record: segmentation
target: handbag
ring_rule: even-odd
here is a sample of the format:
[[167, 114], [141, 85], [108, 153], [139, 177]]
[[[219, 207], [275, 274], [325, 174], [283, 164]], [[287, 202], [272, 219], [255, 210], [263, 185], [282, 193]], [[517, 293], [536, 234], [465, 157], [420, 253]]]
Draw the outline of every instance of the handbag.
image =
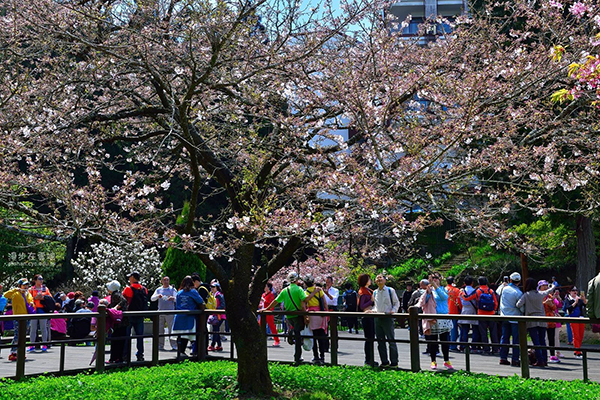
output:
[[[305, 351], [309, 351], [312, 350], [313, 345], [313, 341], [312, 337], [304, 337], [302, 346]], [[301, 335], [304, 336], [312, 336], [312, 332], [307, 326], [301, 331]]]
[[28, 314], [35, 314], [36, 312], [35, 307], [29, 303], [28, 304], [27, 299], [25, 295], [26, 294], [21, 293], [24, 299], [26, 307], [27, 313]]
[[220, 321], [217, 315], [213, 314], [212, 314], [207, 318], [209, 319], [207, 321], [209, 325], [213, 325], [214, 326], [218, 325]]

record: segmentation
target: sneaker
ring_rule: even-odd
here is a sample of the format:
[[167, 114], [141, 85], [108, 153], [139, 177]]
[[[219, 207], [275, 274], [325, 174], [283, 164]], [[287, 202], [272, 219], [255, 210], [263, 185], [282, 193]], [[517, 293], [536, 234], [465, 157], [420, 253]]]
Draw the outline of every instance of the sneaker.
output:
[[137, 355], [136, 358], [138, 362], [142, 362], [145, 361], [144, 356], [142, 355]]
[[581, 354], [576, 354], [573, 356], [577, 359], [583, 359], [583, 355]]
[[382, 362], [380, 365], [380, 367], [388, 367], [390, 366], [389, 362]]
[[27, 351], [29, 353], [31, 353], [35, 351], [35, 346], [32, 346], [28, 348]]
[[564, 355], [561, 353], [557, 351], [556, 354], [557, 357], [560, 358], [564, 358]]
[[450, 361], [446, 361], [445, 363], [444, 361], [444, 367], [448, 370], [454, 370], [454, 368], [451, 363]]
[[207, 349], [207, 351], [215, 351], [215, 347], [211, 346], [208, 346]]
[[504, 359], [500, 359], [499, 364], [502, 365], [510, 365], [510, 362], [509, 361]]
[[45, 352], [49, 351], [48, 350], [47, 346], [42, 346], [41, 351], [45, 353]]
[[432, 361], [431, 364], [430, 369], [433, 370], [437, 370], [437, 363], [434, 361]]
[[217, 346], [214, 348], [216, 352], [217, 350], [218, 352], [223, 351], [223, 348], [220, 346]]
[[275, 343], [270, 347], [280, 347], [280, 343], [278, 342], [276, 343]]
[[9, 361], [13, 361], [16, 362], [17, 360], [17, 354], [13, 353], [11, 353], [8, 358]]
[[550, 357], [548, 362], [553, 363], [560, 363], [560, 359], [556, 356], [552, 356]]

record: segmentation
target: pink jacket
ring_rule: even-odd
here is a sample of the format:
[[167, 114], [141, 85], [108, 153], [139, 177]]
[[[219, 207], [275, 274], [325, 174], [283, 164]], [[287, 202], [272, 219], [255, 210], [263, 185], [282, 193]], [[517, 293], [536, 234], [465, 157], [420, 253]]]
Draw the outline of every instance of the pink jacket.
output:
[[[417, 304], [417, 307], [421, 308], [425, 314], [437, 314], [437, 304], [435, 299], [431, 293], [428, 298], [430, 299], [426, 300], [427, 296], [427, 292], [424, 292], [421, 296]], [[423, 333], [428, 335], [431, 327], [437, 320], [426, 319], [422, 319]]]

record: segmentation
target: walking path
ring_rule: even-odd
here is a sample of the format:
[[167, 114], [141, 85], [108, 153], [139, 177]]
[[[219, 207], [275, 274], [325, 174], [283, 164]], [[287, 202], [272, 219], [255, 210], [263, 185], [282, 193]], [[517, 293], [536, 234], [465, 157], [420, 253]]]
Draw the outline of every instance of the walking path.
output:
[[[575, 380], [582, 379], [583, 373], [582, 360], [575, 359], [572, 353], [565, 352], [566, 357], [558, 364], [551, 364], [546, 368], [530, 368], [531, 377], [556, 380]], [[364, 362], [364, 341], [347, 341], [343, 338], [363, 338], [362, 332], [358, 334], [350, 334], [346, 332], [339, 332], [338, 364], [362, 366]], [[26, 375], [34, 374], [59, 372], [60, 347], [53, 347], [46, 353], [37, 352], [28, 354], [25, 367]], [[520, 368], [500, 365], [498, 356], [478, 355], [471, 355], [471, 372], [493, 375], [508, 376], [520, 374]], [[66, 346], [65, 370], [88, 368], [95, 347], [72, 347]], [[270, 361], [292, 361], [294, 348], [282, 339], [280, 348], [272, 347], [273, 341], [269, 340], [268, 355]], [[600, 353], [589, 353], [588, 360], [589, 380], [600, 383]], [[3, 349], [0, 360], [0, 378], [15, 376], [16, 363], [8, 361], [8, 350]], [[397, 343], [400, 357], [399, 368], [410, 371], [410, 356], [408, 343]], [[465, 355], [460, 353], [450, 353], [451, 360], [454, 367], [459, 370], [465, 370]], [[209, 356], [228, 359], [230, 355], [230, 340], [223, 342], [223, 352], [210, 352]], [[159, 355], [160, 360], [174, 360], [177, 352], [167, 351], [161, 351]], [[421, 369], [429, 370], [430, 362], [429, 356], [421, 353]], [[396, 339], [408, 339], [408, 331], [404, 329], [396, 329]], [[151, 358], [151, 339], [145, 339], [146, 356], [147, 361]], [[310, 362], [312, 358], [312, 351], [303, 351], [304, 362]], [[442, 358], [438, 356], [438, 368], [443, 371], [443, 363]], [[380, 361], [376, 343], [375, 345], [376, 361]], [[330, 362], [330, 354], [326, 353], [326, 363]], [[420, 349], [425, 352], [425, 343]], [[131, 357], [135, 361], [135, 354]], [[168, 339], [166, 345], [168, 349]]]

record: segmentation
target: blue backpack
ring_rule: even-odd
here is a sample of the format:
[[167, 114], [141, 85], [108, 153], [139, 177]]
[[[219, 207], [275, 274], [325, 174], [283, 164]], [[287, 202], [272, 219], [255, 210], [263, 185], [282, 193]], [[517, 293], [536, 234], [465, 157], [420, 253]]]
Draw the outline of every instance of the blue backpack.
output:
[[477, 290], [481, 290], [481, 294], [480, 294], [477, 306], [478, 309], [486, 311], [495, 311], [495, 306], [494, 295], [490, 289], [489, 288], [487, 293], [480, 289]]

